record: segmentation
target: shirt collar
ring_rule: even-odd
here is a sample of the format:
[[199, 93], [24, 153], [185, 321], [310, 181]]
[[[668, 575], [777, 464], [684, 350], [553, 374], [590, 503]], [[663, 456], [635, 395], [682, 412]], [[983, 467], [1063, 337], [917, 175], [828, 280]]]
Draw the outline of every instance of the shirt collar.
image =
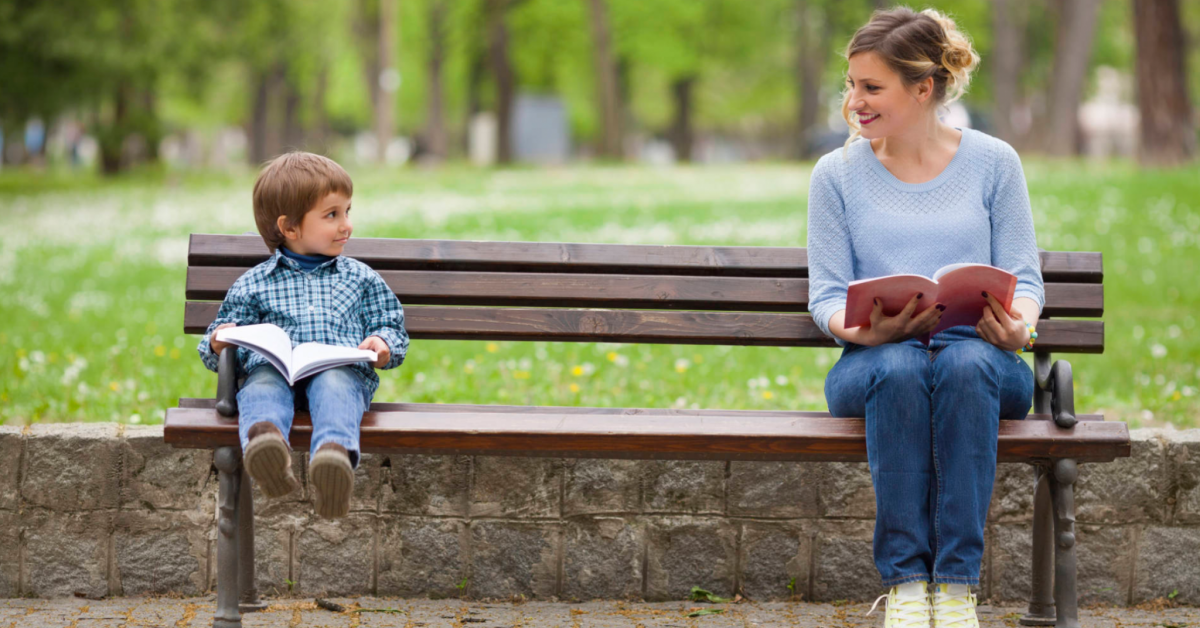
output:
[[[268, 274], [281, 267], [285, 267], [298, 272], [303, 272], [298, 263], [294, 260], [289, 258], [282, 253], [282, 247], [277, 247], [272, 256], [267, 262], [268, 266], [266, 270]], [[335, 272], [340, 272], [345, 270], [345, 262], [343, 256], [339, 255], [317, 267], [313, 272], [317, 272], [326, 267], [332, 267]]]

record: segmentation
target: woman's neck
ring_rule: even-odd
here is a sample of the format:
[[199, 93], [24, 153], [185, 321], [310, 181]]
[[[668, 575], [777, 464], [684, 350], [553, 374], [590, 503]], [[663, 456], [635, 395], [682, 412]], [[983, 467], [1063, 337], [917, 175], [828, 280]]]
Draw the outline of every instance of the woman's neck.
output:
[[938, 162], [947, 150], [953, 152], [959, 144], [961, 132], [950, 126], [943, 123], [934, 115], [927, 120], [910, 127], [902, 134], [879, 138], [871, 142], [872, 149], [881, 161], [893, 162], [898, 161], [919, 166], [931, 162]]

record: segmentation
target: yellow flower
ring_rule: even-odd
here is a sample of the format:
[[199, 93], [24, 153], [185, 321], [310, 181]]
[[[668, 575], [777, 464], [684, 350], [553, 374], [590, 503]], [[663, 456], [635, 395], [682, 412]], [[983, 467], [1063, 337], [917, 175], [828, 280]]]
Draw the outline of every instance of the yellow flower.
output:
[[772, 392], [768, 390], [767, 391], [763, 391], [762, 395], [763, 399], [768, 400], [772, 399], [774, 396]]
[[109, 385], [110, 389], [115, 392], [119, 390], [119, 383], [115, 381], [111, 381]]
[[1182, 396], [1181, 392], [1177, 390], [1173, 394], [1171, 398], [1172, 401], [1176, 401], [1181, 400]]
[[23, 348], [18, 348], [16, 352], [17, 359], [18, 358], [22, 358], [26, 357], [27, 353], [25, 349]]
[[164, 357], [166, 354], [166, 349], [164, 345], [159, 345], [155, 347], [154, 352], [155, 356], [160, 357]]
[[611, 362], [615, 362], [618, 358], [619, 357], [617, 353], [612, 351], [611, 351], [606, 354], [606, 358]]
[[498, 349], [498, 345], [495, 343], [488, 343], [486, 346], [486, 351], [490, 353], [495, 353]]
[[676, 360], [674, 366], [675, 370], [679, 373], [683, 373], [690, 367], [690, 363], [687, 359], [681, 358]]
[[582, 366], [576, 365], [571, 370], [572, 375], [576, 376], [580, 376], [583, 374], [583, 370]]
[[530, 371], [518, 370], [513, 372], [513, 377], [516, 379], [530, 379]]
[[179, 359], [180, 355], [180, 350], [177, 348], [172, 348], [169, 353], [170, 359]]
[[575, 383], [571, 383], [569, 387], [570, 391], [573, 393], [577, 393], [580, 391], [580, 387], [576, 384]]

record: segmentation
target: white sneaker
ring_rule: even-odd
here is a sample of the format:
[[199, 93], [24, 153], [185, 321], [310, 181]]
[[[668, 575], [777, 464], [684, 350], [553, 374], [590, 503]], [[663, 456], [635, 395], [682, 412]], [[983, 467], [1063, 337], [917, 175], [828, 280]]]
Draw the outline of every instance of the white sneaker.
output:
[[893, 586], [887, 595], [881, 596], [877, 599], [868, 614], [873, 612], [880, 601], [886, 599], [886, 610], [884, 628], [929, 628], [931, 615], [930, 598], [926, 588], [927, 584], [923, 581], [919, 581]]
[[930, 598], [933, 611], [933, 628], [979, 628], [980, 625], [976, 616], [976, 606], [977, 602], [968, 585], [950, 584], [935, 584], [930, 590]]

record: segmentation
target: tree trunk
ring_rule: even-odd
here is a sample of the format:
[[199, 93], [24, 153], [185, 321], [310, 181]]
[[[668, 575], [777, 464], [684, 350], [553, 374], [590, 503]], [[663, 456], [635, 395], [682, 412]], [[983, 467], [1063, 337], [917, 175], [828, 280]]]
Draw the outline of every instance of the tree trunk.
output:
[[797, 157], [803, 159], [811, 157], [811, 143], [816, 130], [820, 109], [820, 88], [830, 46], [830, 33], [834, 28], [828, 12], [834, 10], [831, 6], [824, 11], [819, 10], [811, 0], [797, 0], [796, 7], [798, 22], [797, 61], [796, 65], [797, 79], [797, 92], [799, 103], [797, 111]]
[[284, 75], [281, 87], [283, 98], [284, 113], [281, 151], [304, 150], [304, 133], [299, 120], [299, 109], [301, 102], [301, 95], [291, 79]]
[[1050, 90], [1049, 128], [1046, 133], [1046, 151], [1053, 155], [1064, 156], [1078, 154], [1079, 147], [1078, 111], [1087, 75], [1095, 29], [1099, 0], [1057, 0], [1058, 9], [1055, 54]]
[[132, 87], [127, 79], [120, 79], [117, 83], [114, 95], [114, 112], [112, 124], [101, 136], [99, 141], [101, 170], [104, 175], [115, 175], [122, 171], [124, 166], [122, 158], [124, 142], [127, 132], [128, 121]]
[[1140, 162], [1145, 165], [1168, 166], [1182, 164], [1196, 155], [1196, 140], [1192, 109], [1187, 88], [1186, 55], [1187, 50], [1182, 29], [1178, 0], [1136, 0], [1133, 5], [1136, 40], [1136, 68], [1138, 99], [1140, 114]]
[[597, 112], [601, 130], [598, 154], [611, 159], [621, 159], [623, 155], [622, 142], [621, 112], [616, 65], [612, 51], [611, 36], [605, 0], [587, 0], [590, 11], [593, 46], [593, 62], [596, 85]]
[[1024, 60], [1021, 52], [1024, 48], [1025, 32], [1029, 17], [1028, 0], [993, 0], [992, 5], [993, 42], [991, 60], [993, 76], [994, 107], [993, 111], [994, 125], [997, 137], [1011, 144], [1017, 143], [1017, 133], [1013, 124], [1013, 112], [1020, 98], [1020, 76]]
[[428, 111], [426, 127], [426, 149], [430, 157], [436, 160], [446, 159], [448, 152], [448, 144], [445, 124], [444, 83], [443, 69], [445, 58], [446, 0], [431, 0], [429, 11], [429, 31], [430, 43], [428, 73]]
[[513, 104], [515, 97], [515, 74], [508, 55], [508, 32], [505, 20], [505, 15], [510, 3], [506, 0], [488, 0], [488, 31], [489, 51], [488, 56], [496, 90], [497, 144], [497, 164], [510, 164], [513, 160], [511, 128]]
[[681, 162], [691, 162], [693, 158], [693, 150], [694, 138], [692, 125], [693, 91], [696, 80], [696, 76], [688, 76], [674, 80], [671, 87], [675, 107], [674, 116], [670, 131], [670, 140], [677, 160]]
[[[354, 21], [354, 29], [362, 62], [363, 77], [368, 88], [369, 100], [371, 107], [371, 122], [378, 143], [378, 108], [381, 98], [381, 86], [380, 82], [382, 63], [379, 55], [381, 47], [379, 41], [382, 30], [381, 24], [380, 7], [373, 7], [368, 0], [357, 0], [357, 14]], [[378, 148], [375, 157], [379, 155]]]
[[382, 163], [386, 162], [388, 148], [394, 132], [394, 112], [395, 94], [398, 88], [398, 77], [396, 67], [395, 50], [397, 26], [397, 0], [380, 0], [379, 13], [378, 58], [379, 72], [375, 78], [378, 86], [376, 93], [377, 99], [374, 103], [374, 125], [377, 147], [377, 162]]
[[326, 108], [326, 100], [328, 88], [329, 62], [328, 58], [323, 58], [318, 72], [312, 100], [313, 114], [312, 123], [307, 133], [309, 137], [308, 143], [312, 151], [324, 155], [329, 153], [329, 126]]
[[271, 159], [283, 153], [285, 144], [282, 106], [285, 99], [287, 69], [285, 63], [277, 63], [272, 69], [268, 75], [266, 103], [267, 117], [264, 126], [264, 160]]
[[252, 86], [254, 95], [251, 114], [246, 134], [249, 140], [247, 155], [252, 165], [257, 166], [265, 162], [268, 157], [266, 146], [267, 127], [269, 118], [269, 105], [268, 101], [269, 89], [269, 78], [267, 72], [260, 71], [255, 73]]

